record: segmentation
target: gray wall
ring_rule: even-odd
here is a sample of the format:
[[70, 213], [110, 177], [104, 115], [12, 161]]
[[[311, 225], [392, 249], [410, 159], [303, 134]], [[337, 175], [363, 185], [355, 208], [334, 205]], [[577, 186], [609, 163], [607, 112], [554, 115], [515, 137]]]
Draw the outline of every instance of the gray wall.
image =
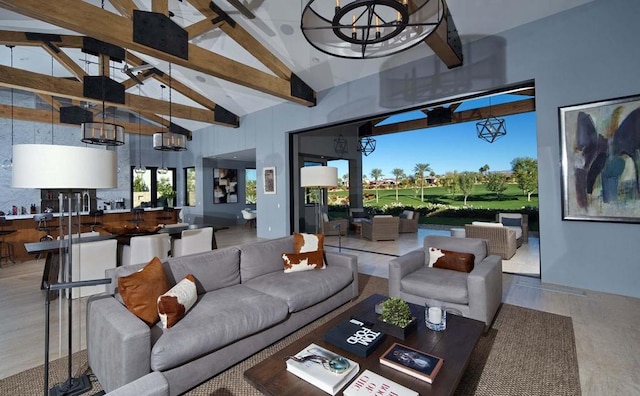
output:
[[[639, 225], [608, 223], [570, 222], [561, 220], [561, 182], [558, 107], [638, 93], [640, 88], [636, 77], [640, 54], [636, 49], [635, 38], [640, 35], [640, 26], [636, 20], [640, 12], [640, 2], [629, 0], [611, 0], [593, 2], [506, 32], [501, 35], [464, 45], [465, 66], [447, 71], [436, 58], [430, 57], [319, 93], [317, 107], [306, 108], [286, 103], [243, 117], [240, 128], [231, 132], [228, 128], [210, 127], [195, 134], [193, 147], [199, 147], [207, 155], [255, 148], [258, 173], [258, 237], [272, 238], [289, 234], [289, 181], [287, 132], [378, 114], [410, 106], [535, 79], [540, 183], [541, 269], [543, 282], [547, 282], [639, 297], [640, 293], [637, 283], [640, 278], [640, 246], [637, 242]], [[261, 195], [260, 171], [262, 167], [276, 165], [278, 195]], [[398, 78], [404, 78], [407, 84], [397, 84]], [[473, 38], [462, 36], [463, 41]]]

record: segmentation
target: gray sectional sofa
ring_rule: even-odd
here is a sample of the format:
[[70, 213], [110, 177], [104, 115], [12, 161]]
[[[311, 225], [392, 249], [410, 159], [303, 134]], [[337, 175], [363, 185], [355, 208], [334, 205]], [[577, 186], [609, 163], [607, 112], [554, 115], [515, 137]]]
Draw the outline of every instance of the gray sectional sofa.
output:
[[151, 328], [125, 308], [116, 290], [117, 278], [138, 271], [143, 265], [119, 267], [106, 272], [113, 281], [106, 294], [94, 296], [87, 303], [87, 344], [89, 364], [105, 391], [113, 391], [152, 372], [159, 372], [167, 381], [170, 395], [181, 394], [202, 382], [345, 303], [358, 296], [357, 257], [341, 253], [325, 252], [327, 269], [288, 273], [283, 272], [282, 254], [294, 252], [293, 236], [268, 241], [215, 250], [209, 252], [169, 259], [163, 263], [171, 284], [175, 284], [190, 273], [196, 278], [198, 301], [176, 325], [165, 330], [158, 324]]

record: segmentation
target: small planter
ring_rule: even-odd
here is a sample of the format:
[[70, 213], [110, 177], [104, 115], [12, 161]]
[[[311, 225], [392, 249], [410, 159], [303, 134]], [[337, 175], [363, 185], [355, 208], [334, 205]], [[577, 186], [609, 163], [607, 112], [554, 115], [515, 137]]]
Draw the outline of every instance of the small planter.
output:
[[417, 328], [417, 318], [413, 317], [411, 321], [403, 328], [393, 325], [383, 321], [381, 316], [376, 316], [376, 322], [374, 326], [374, 330], [383, 332], [388, 335], [404, 340], [407, 336]]

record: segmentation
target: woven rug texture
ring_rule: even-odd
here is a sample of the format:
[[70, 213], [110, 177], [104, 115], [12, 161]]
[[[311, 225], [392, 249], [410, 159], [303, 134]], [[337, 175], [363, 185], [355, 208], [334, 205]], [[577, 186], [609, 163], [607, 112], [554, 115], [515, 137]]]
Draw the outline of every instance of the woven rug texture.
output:
[[[574, 334], [571, 318], [514, 306], [503, 304], [491, 329], [481, 337], [473, 353], [468, 367], [456, 392], [456, 396], [577, 396], [581, 394]], [[243, 372], [278, 350], [308, 333], [373, 293], [388, 294], [388, 283], [387, 279], [359, 274], [360, 296], [356, 301], [348, 303], [219, 374], [185, 394], [195, 396], [256, 396], [261, 394], [243, 379]], [[0, 380], [0, 395], [34, 395], [43, 393], [43, 365]], [[50, 386], [60, 383], [67, 378], [67, 358], [62, 358], [50, 363]], [[74, 369], [87, 362], [86, 350], [73, 354]], [[93, 389], [84, 395], [93, 395], [101, 390], [101, 386], [89, 371]]]

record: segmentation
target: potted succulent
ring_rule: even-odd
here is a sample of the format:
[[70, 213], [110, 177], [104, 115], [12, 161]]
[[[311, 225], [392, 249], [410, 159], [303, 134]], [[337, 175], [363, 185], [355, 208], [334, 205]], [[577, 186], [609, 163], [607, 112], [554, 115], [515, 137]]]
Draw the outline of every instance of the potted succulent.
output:
[[393, 297], [386, 300], [382, 305], [382, 313], [378, 320], [381, 330], [387, 334], [394, 336], [403, 340], [409, 332], [416, 328], [417, 321], [416, 317], [412, 315], [410, 308], [406, 301], [398, 297]]

